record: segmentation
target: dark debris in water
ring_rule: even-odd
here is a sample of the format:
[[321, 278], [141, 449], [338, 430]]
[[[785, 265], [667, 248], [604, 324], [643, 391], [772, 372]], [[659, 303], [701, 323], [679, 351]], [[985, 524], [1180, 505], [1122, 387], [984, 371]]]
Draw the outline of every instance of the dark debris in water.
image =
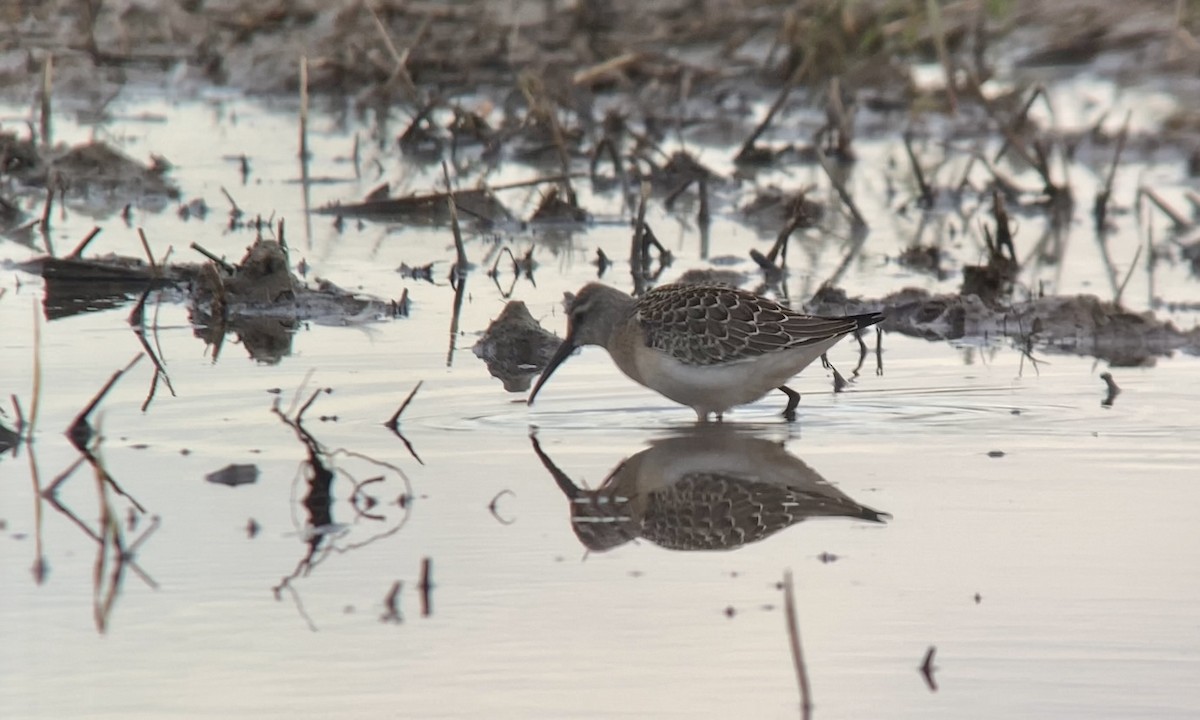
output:
[[[373, 194], [361, 202], [338, 203], [316, 210], [321, 214], [405, 222], [426, 225], [444, 225], [450, 223], [449, 194], [443, 193], [417, 194], [394, 198]], [[459, 212], [489, 225], [513, 220], [512, 215], [489, 189], [475, 190], [458, 190], [454, 192], [454, 201]]]
[[43, 277], [45, 284], [44, 307], [46, 318], [52, 320], [80, 313], [121, 306], [151, 289], [164, 288], [176, 292], [176, 298], [188, 303], [196, 334], [215, 347], [214, 358], [226, 333], [234, 331], [253, 357], [265, 362], [275, 362], [290, 353], [291, 336], [302, 322], [345, 325], [369, 322], [406, 315], [407, 302], [381, 299], [347, 291], [319, 278], [313, 285], [300, 280], [290, 269], [287, 248], [279, 242], [259, 238], [237, 264], [229, 263], [197, 246], [192, 246], [212, 260], [206, 264], [193, 263], [151, 264], [140, 259], [110, 254], [86, 258], [76, 253], [66, 257], [41, 256], [16, 267]]
[[154, 155], [147, 164], [134, 160], [101, 140], [68, 147], [44, 147], [29, 137], [23, 137], [12, 131], [0, 131], [0, 174], [15, 181], [18, 193], [39, 190], [61, 193], [68, 198], [85, 198], [90, 202], [99, 203], [115, 211], [131, 201], [145, 202], [158, 197], [164, 205], [166, 200], [179, 199], [179, 189], [167, 176], [172, 165], [163, 158]]
[[205, 477], [206, 482], [233, 487], [256, 483], [259, 477], [259, 470], [257, 466], [252, 464], [231, 464], [219, 470], [209, 473]]
[[1131, 367], [1153, 365], [1156, 358], [1179, 352], [1200, 356], [1200, 328], [1182, 331], [1169, 321], [1158, 319], [1153, 312], [1135, 312], [1091, 295], [1047, 296], [1001, 305], [988, 305], [976, 294], [936, 294], [922, 289], [908, 288], [877, 299], [850, 298], [837, 288], [823, 288], [804, 308], [816, 314], [831, 314], [882, 311], [888, 316], [882, 324], [883, 330], [931, 340], [990, 340], [1006, 338], [1056, 353], [1092, 356], [1109, 361], [1112, 365]]
[[474, 354], [485, 362], [490, 373], [502, 381], [505, 389], [510, 392], [524, 392], [530, 389], [533, 378], [543, 370], [561, 341], [557, 336], [544, 329], [532, 316], [523, 302], [514, 300], [507, 303], [501, 313], [489, 326], [473, 347]]

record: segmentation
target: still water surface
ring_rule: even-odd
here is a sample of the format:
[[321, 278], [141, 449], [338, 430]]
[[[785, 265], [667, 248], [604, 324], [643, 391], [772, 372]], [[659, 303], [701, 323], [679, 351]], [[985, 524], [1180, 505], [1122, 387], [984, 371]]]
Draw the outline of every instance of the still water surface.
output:
[[[628, 382], [596, 348], [565, 364], [531, 409], [500, 386], [469, 348], [506, 301], [486, 272], [498, 247], [535, 248], [537, 285], [521, 279], [514, 292], [545, 325], [562, 333], [561, 294], [595, 278], [595, 249], [623, 258], [630, 240], [624, 224], [597, 223], [566, 241], [536, 230], [475, 237], [459, 336], [450, 336], [449, 232], [351, 223], [340, 233], [327, 215], [305, 221], [292, 111], [227, 97], [199, 103], [143, 98], [114, 106], [115, 118], [99, 129], [59, 120], [57, 138], [77, 142], [96, 132], [138, 159], [159, 152], [173, 161], [184, 199], [204, 198], [212, 210], [206, 221], [135, 210], [155, 252], [188, 260], [190, 241], [237, 259], [254, 234], [225, 229], [223, 186], [250, 212], [286, 218], [294, 263], [302, 256], [315, 274], [387, 299], [410, 293], [412, 317], [349, 327], [305, 325], [278, 364], [258, 364], [230, 337], [215, 363], [178, 303], [152, 296], [159, 345], [175, 394], [161, 386], [146, 412], [141, 410], [155, 371], [145, 358], [122, 377], [95, 414], [103, 466], [132, 500], [107, 492], [127, 548], [143, 535], [119, 574], [111, 552], [98, 565], [98, 483], [86, 464], [62, 482], [58, 509], [37, 495], [80, 457], [61, 432], [100, 387], [142, 349], [126, 321], [132, 305], [48, 322], [39, 318], [42, 284], [38, 277], [7, 270], [0, 285], [0, 391], [17, 395], [28, 413], [37, 347], [42, 387], [35, 443], [0, 458], [0, 715], [6, 718], [797, 717], [799, 700], [778, 583], [793, 571], [800, 632], [817, 718], [1200, 717], [1200, 535], [1193, 518], [1200, 501], [1200, 363], [1189, 355], [1160, 359], [1154, 367], [1111, 369], [1123, 390], [1112, 407], [1101, 407], [1103, 362], [1052, 354], [1036, 367], [1009, 345], [956, 346], [885, 335], [883, 376], [868, 366], [847, 393], [831, 394], [829, 373], [814, 366], [794, 384], [804, 394], [798, 425], [780, 422], [782, 395], [737, 411], [725, 428], [697, 430], [691, 412]], [[687, 551], [630, 531], [589, 552], [572, 526], [577, 507], [536, 453], [530, 435], [574, 486], [596, 490], [629, 457], [652, 458], [620, 490], [670, 506], [671, 472], [701, 461], [715, 468], [755, 467], [770, 447], [806, 488], [887, 514], [878, 520], [815, 516], [733, 550]], [[426, 190], [434, 176], [378, 150], [385, 176], [355, 179], [350, 156], [356, 122], [315, 121], [310, 205], [359, 198], [380, 180]], [[876, 296], [901, 287], [953, 288], [890, 263], [917, 221], [879, 221], [866, 251], [841, 277], [849, 293]], [[304, 422], [334, 472], [329, 533], [314, 541], [308, 525], [306, 448], [271, 409], [278, 398], [284, 411], [322, 387]], [[53, 226], [60, 254], [96, 224], [105, 229], [88, 251], [140, 255], [135, 233], [112, 214], [97, 218], [73, 208]], [[1050, 272], [1058, 292], [1107, 292], [1107, 282], [1089, 231], [1081, 226], [1068, 263]], [[788, 284], [801, 297], [833, 273], [845, 251], [837, 238], [811, 237]], [[685, 219], [652, 211], [654, 229], [678, 258], [663, 280], [704, 264], [696, 229]], [[766, 246], [745, 225], [718, 218], [707, 253], [752, 271], [745, 249]], [[1195, 302], [1200, 292], [1183, 270], [1169, 267], [1153, 289], [1136, 273], [1125, 298], [1137, 310], [1152, 296]], [[257, 482], [230, 488], [204, 478], [232, 463], [257, 465]], [[869, 216], [890, 216], [875, 179], [864, 173], [857, 186]], [[424, 382], [400, 421], [419, 461], [383, 424], [418, 382]], [[897, 152], [894, 139], [860, 142], [864, 168]], [[436, 284], [406, 280], [394, 269], [433, 261]], [[1128, 195], [1139, 172], [1171, 177], [1174, 169], [1129, 167], [1120, 174]], [[617, 217], [619, 201], [587, 195], [582, 201], [599, 214]], [[917, 670], [929, 647], [936, 646], [934, 692]], [[0, 239], [0, 256], [20, 262], [35, 250]], [[849, 341], [830, 356], [845, 372], [858, 358]], [[1108, 248], [1129, 263], [1138, 240], [1131, 235]], [[628, 267], [618, 262], [605, 280], [628, 289]], [[234, 157], [245, 153], [253, 171], [243, 186]], [[784, 179], [795, 185], [821, 179], [805, 168]], [[728, 152], [701, 151], [701, 159], [723, 168]], [[974, 249], [959, 243], [955, 263], [978, 261]], [[1096, 178], [1076, 177], [1079, 196], [1089, 198]], [[525, 215], [537, 196], [506, 196]], [[428, 558], [431, 586], [424, 603], [419, 579]], [[635, 517], [646, 509], [625, 507], [606, 517]]]

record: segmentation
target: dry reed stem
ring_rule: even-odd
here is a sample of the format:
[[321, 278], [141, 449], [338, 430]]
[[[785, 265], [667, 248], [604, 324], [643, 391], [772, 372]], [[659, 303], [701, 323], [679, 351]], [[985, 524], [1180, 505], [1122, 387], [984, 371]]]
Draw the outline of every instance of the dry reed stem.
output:
[[791, 652], [796, 671], [801, 701], [801, 716], [804, 720], [808, 720], [811, 716], [812, 706], [810, 688], [801, 646], [794, 594], [792, 573], [789, 569], [784, 572], [783, 586], [784, 592], [784, 607]]

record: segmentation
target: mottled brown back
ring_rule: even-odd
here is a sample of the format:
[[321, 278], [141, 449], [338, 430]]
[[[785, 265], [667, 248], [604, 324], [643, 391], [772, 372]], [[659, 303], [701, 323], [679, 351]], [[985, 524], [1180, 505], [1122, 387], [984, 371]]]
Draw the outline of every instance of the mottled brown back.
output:
[[670, 284], [649, 291], [636, 303], [636, 317], [643, 331], [646, 345], [664, 352], [689, 365], [714, 365], [820, 342], [844, 335], [880, 321], [883, 316], [876, 314], [831, 318], [804, 315], [746, 291], [728, 287], [684, 284]]

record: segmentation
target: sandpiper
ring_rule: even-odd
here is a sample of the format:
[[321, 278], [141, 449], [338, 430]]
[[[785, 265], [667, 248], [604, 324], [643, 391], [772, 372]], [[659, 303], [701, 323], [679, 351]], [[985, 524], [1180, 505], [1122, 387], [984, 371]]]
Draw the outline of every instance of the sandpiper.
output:
[[800, 397], [784, 384], [847, 335], [885, 319], [880, 312], [839, 317], [818, 317], [795, 312], [769, 299], [736, 288], [712, 285], [672, 284], [655, 288], [636, 299], [618, 289], [592, 282], [568, 301], [568, 328], [566, 337], [550, 360], [529, 397], [529, 405], [558, 366], [578, 347], [592, 345], [604, 346], [619, 369], [630, 378], [676, 402], [692, 407], [702, 423], [714, 414], [719, 421], [730, 408], [756, 401], [775, 388], [789, 395], [788, 418]]
[[883, 524], [892, 516], [857, 503], [779, 443], [732, 429], [733, 425], [710, 423], [696, 426], [682, 434], [653, 440], [650, 447], [621, 462], [595, 491], [579, 488], [543, 451], [535, 435], [531, 435], [533, 449], [569, 500], [574, 533], [589, 550], [605, 551], [642, 537], [664, 548], [676, 550], [728, 550], [761, 540], [793, 525], [815, 517], [843, 517]]

